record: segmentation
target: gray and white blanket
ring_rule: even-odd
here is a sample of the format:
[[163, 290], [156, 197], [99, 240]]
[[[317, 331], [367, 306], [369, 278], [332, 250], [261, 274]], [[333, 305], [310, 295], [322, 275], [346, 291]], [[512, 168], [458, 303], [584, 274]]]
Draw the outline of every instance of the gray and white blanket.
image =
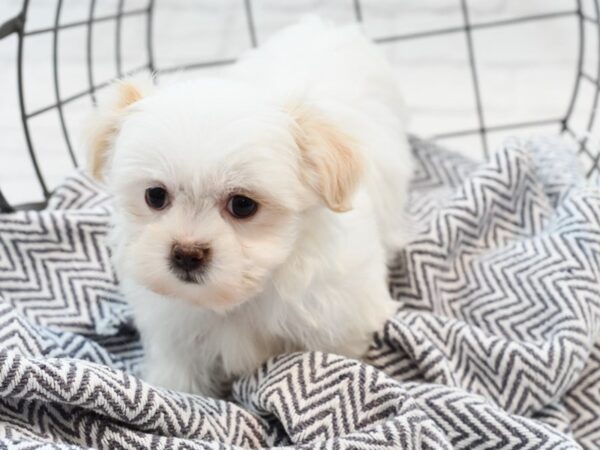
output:
[[0, 215], [0, 448], [262, 448], [266, 447], [387, 449], [454, 448], [600, 448], [600, 191], [586, 183], [568, 146], [557, 138], [524, 142], [509, 141], [486, 164], [477, 164], [421, 141], [412, 141], [417, 164], [409, 207], [417, 232], [392, 271], [389, 285], [401, 308], [374, 340], [366, 363], [318, 352], [281, 355], [265, 363], [253, 376], [236, 381], [230, 401], [221, 401], [170, 391], [149, 385], [138, 377], [143, 352], [128, 308], [121, 298], [105, 240], [110, 214], [105, 193], [83, 175], [71, 177], [56, 191], [47, 210]]

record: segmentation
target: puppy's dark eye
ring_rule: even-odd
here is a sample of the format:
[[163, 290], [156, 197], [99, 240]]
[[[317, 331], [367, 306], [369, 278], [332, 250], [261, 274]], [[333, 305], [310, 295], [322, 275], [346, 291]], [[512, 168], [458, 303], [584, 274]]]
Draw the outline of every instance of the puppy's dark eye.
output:
[[258, 208], [258, 203], [251, 199], [242, 195], [234, 195], [229, 198], [227, 205], [227, 210], [233, 217], [238, 218], [246, 218], [251, 216], [255, 214]]
[[158, 210], [165, 208], [168, 204], [168, 194], [166, 190], [162, 187], [152, 187], [145, 190], [145, 200], [148, 206], [153, 209]]

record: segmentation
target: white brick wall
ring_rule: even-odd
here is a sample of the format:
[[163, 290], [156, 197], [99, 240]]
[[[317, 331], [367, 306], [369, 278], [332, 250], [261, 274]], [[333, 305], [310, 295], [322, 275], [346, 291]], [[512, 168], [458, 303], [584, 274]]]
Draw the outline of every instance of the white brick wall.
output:
[[[474, 34], [486, 124], [496, 124], [560, 117], [564, 114], [572, 89], [578, 48], [576, 19], [569, 17], [500, 28], [477, 30]], [[424, 135], [432, 135], [460, 129], [478, 127], [465, 36], [459, 33], [382, 45], [397, 69], [412, 115], [411, 130]], [[250, 45], [242, 0], [156, 0], [155, 43], [156, 64], [161, 68], [186, 62], [236, 56]], [[16, 90], [16, 38], [10, 37], [0, 42], [0, 186], [12, 202], [22, 202], [38, 195], [27, 157], [18, 112]], [[362, 0], [365, 33], [375, 38], [393, 34], [462, 26], [463, 18], [459, 0]], [[253, 0], [259, 42], [305, 13], [318, 13], [339, 22], [353, 21], [354, 13], [351, 0]], [[27, 106], [32, 110], [54, 102], [51, 67], [51, 36], [40, 36], [27, 41]], [[471, 22], [477, 23], [520, 16], [575, 9], [575, 0], [470, 0]], [[31, 121], [33, 137], [51, 184], [58, 182], [69, 167], [55, 113], [43, 115]], [[81, 28], [62, 32], [60, 40], [60, 84], [63, 97], [88, 88], [85, 67], [85, 30]], [[114, 23], [106, 22], [94, 28], [95, 80], [102, 81], [114, 75]], [[125, 19], [123, 31], [125, 70], [144, 60], [144, 23], [138, 19]], [[56, 0], [31, 0], [28, 29], [52, 26]], [[62, 23], [86, 19], [90, 3], [83, 0], [64, 0]], [[89, 105], [87, 98], [66, 107], [68, 125], [75, 131]], [[448, 145], [475, 156], [480, 155], [480, 140], [476, 137], [447, 140]], [[20, 9], [21, 0], [0, 0], [0, 23], [13, 15]], [[98, 15], [113, 14], [118, 0], [98, 0]], [[588, 45], [589, 61], [597, 61], [596, 42]], [[134, 9], [145, 4], [145, 0], [127, 0], [126, 9]], [[491, 145], [496, 145], [507, 133], [490, 135]], [[556, 127], [542, 127], [538, 131], [555, 131]], [[580, 104], [583, 118], [589, 115]], [[589, 71], [595, 74], [595, 66], [589, 66]]]

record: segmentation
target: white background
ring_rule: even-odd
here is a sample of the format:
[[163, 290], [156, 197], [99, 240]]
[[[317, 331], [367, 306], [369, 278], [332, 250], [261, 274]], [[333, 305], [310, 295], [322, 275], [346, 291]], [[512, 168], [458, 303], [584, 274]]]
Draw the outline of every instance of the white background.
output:
[[[574, 16], [473, 31], [486, 123], [491, 125], [563, 117], [571, 97], [579, 48], [577, 20]], [[426, 136], [478, 126], [465, 34], [457, 33], [381, 45], [396, 69], [411, 111], [411, 131]], [[250, 46], [243, 0], [156, 0], [154, 44], [157, 67], [162, 68], [184, 63], [234, 57]], [[0, 40], [0, 187], [13, 204], [34, 199], [40, 194], [27, 155], [19, 114], [16, 78], [16, 36]], [[440, 28], [462, 27], [464, 23], [459, 0], [363, 0], [364, 31], [373, 38]], [[317, 13], [342, 23], [355, 19], [351, 0], [318, 1], [314, 0], [252, 0], [259, 43], [280, 28], [308, 13]], [[28, 38], [25, 49], [25, 95], [28, 112], [55, 102], [52, 67], [52, 34], [48, 33]], [[70, 167], [56, 112], [52, 111], [30, 120], [32, 136], [50, 185], [55, 185]], [[58, 43], [59, 81], [62, 98], [87, 89], [86, 54], [86, 27], [77, 27], [61, 32]], [[556, 11], [573, 11], [577, 2], [568, 0], [470, 0], [470, 21], [477, 23]], [[115, 23], [111, 20], [94, 26], [94, 82], [106, 81], [115, 76]], [[140, 16], [124, 19], [122, 39], [125, 71], [145, 61], [145, 23]], [[56, 0], [31, 0], [26, 29], [50, 28], [55, 20]], [[89, 96], [64, 107], [75, 150], [80, 153], [79, 139], [81, 122], [90, 107]], [[64, 0], [60, 24], [87, 19], [90, 0]], [[481, 156], [481, 142], [478, 136], [444, 140], [448, 146], [477, 158]], [[586, 41], [586, 71], [596, 75], [597, 51], [597, 30], [590, 25]], [[0, 23], [15, 15], [21, 9], [21, 0], [0, 0]], [[593, 92], [591, 83], [575, 107], [581, 122], [587, 120]], [[557, 126], [490, 134], [491, 147], [497, 146], [507, 134], [557, 131]], [[115, 14], [118, 0], [97, 0], [97, 17]], [[145, 5], [148, 0], [126, 0], [124, 9], [132, 10]], [[584, 0], [590, 16], [595, 17], [592, 1]]]

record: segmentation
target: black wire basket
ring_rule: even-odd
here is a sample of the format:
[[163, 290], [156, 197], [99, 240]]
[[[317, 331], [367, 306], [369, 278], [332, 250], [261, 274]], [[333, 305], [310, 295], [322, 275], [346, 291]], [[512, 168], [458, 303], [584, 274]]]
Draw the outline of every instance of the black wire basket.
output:
[[[430, 137], [439, 140], [461, 136], [478, 136], [482, 152], [487, 155], [490, 145], [488, 136], [492, 133], [548, 125], [555, 126], [556, 130], [575, 140], [589, 176], [600, 174], [600, 151], [590, 136], [597, 131], [596, 114], [600, 92], [600, 0], [582, 0], [564, 1], [565, 9], [483, 22], [473, 20], [469, 0], [458, 0], [462, 17], [462, 25], [415, 31], [376, 37], [374, 42], [384, 45], [439, 36], [463, 35], [467, 51], [470, 78], [477, 117], [477, 127], [451, 130]], [[35, 142], [31, 122], [41, 116], [54, 115], [59, 119], [56, 135], [73, 166], [78, 166], [80, 162], [74, 149], [73, 128], [65, 117], [65, 106], [84, 99], [90, 108], [96, 104], [99, 93], [115, 79], [143, 72], [154, 73], [159, 81], [162, 76], [181, 71], [192, 71], [229, 65], [235, 61], [235, 56], [205, 60], [192, 60], [166, 67], [157, 66], [155, 55], [155, 32], [156, 9], [155, 0], [117, 0], [113, 11], [107, 13], [98, 7], [104, 0], [89, 0], [88, 14], [84, 20], [63, 21], [66, 8], [64, 0], [56, 0], [53, 22], [50, 26], [33, 28], [29, 25], [31, 0], [24, 0], [20, 13], [0, 26], [0, 39], [13, 35], [17, 36], [17, 59], [16, 64], [19, 107], [25, 142], [23, 157], [27, 153], [40, 190], [43, 197], [43, 201], [15, 206], [10, 204], [0, 190], [0, 211], [7, 212], [19, 209], [43, 208], [52, 190], [40, 159], [42, 146]], [[561, 18], [572, 20], [577, 31], [577, 54], [572, 87], [560, 86], [571, 91], [560, 117], [535, 120], [495, 123], [486, 120], [486, 113], [482, 100], [478, 60], [474, 44], [479, 30], [514, 26], [526, 23], [538, 23]], [[35, 83], [23, 76], [28, 61], [26, 47], [27, 41], [41, 35], [52, 37], [51, 53], [53, 102], [33, 109], [26, 101], [26, 93], [33, 88]], [[62, 68], [59, 55], [65, 32], [74, 29], [84, 30], [85, 54], [80, 64], [85, 68], [85, 89], [65, 95], [60, 76]], [[114, 72], [104, 79], [98, 79], [95, 69], [94, 41], [107, 37], [97, 30], [103, 23], [112, 23], [114, 31]], [[125, 21], [135, 18], [143, 22], [143, 31], [138, 37], [143, 46], [135, 53], [140, 61], [132, 68], [123, 53], [123, 37]], [[258, 42], [253, 0], [239, 0], [239, 8], [243, 11], [250, 46], [256, 46]], [[360, 0], [348, 0], [348, 7], [356, 21], [368, 23], [370, 17]], [[586, 118], [583, 124], [573, 124], [575, 110]], [[594, 55], [595, 61], [588, 61], [590, 55]]]

